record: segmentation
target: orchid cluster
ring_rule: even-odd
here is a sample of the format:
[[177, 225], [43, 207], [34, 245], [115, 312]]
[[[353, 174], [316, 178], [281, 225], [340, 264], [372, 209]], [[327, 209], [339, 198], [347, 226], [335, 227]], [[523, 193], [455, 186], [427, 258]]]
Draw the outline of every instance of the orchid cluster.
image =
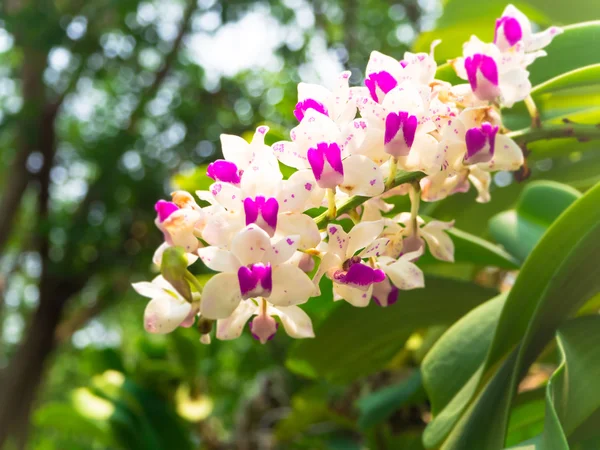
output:
[[[166, 239], [153, 258], [163, 274], [152, 281], [132, 285], [141, 295], [151, 298], [145, 312], [145, 330], [154, 333], [165, 333], [196, 323], [202, 334], [201, 342], [209, 343], [215, 321], [217, 339], [233, 339], [241, 335], [247, 322], [253, 336], [263, 344], [275, 336], [280, 323], [291, 338], [314, 337], [311, 319], [300, 306], [320, 294], [323, 276], [332, 280], [334, 301], [342, 299], [357, 307], [366, 307], [372, 301], [384, 308], [397, 301], [400, 291], [424, 287], [424, 274], [415, 263], [427, 248], [435, 259], [452, 262], [455, 248], [447, 231], [454, 223], [419, 218], [419, 201], [431, 202], [476, 188], [479, 202], [488, 202], [491, 171], [520, 169], [524, 162], [521, 148], [505, 134], [500, 109], [528, 99], [531, 89], [527, 66], [546, 53], [542, 50], [561, 29], [553, 28], [534, 34], [529, 20], [511, 4], [496, 23], [494, 43], [484, 43], [474, 36], [464, 46], [464, 55], [450, 62], [465, 84], [454, 85], [435, 79], [437, 66], [433, 56], [434, 42], [430, 54], [406, 52], [401, 60], [373, 51], [367, 64], [364, 86], [349, 87], [350, 71], [341, 73], [332, 91], [318, 85], [299, 83], [298, 101], [293, 114], [300, 123], [290, 132], [290, 140], [265, 145], [266, 126], [258, 127], [251, 142], [233, 135], [221, 135], [222, 159], [209, 164], [206, 175], [214, 180], [208, 191], [196, 191], [197, 200], [188, 192], [174, 191], [171, 201], [158, 200], [156, 224]], [[199, 261], [216, 274], [203, 285], [185, 267]], [[409, 195], [412, 209], [393, 215], [393, 206], [385, 200], [400, 195]], [[282, 175], [281, 164], [297, 170], [287, 178]]]

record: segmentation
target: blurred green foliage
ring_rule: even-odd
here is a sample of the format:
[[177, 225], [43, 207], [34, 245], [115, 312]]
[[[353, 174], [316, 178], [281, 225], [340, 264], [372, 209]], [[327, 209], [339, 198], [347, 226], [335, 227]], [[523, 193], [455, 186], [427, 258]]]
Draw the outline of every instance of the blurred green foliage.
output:
[[[245, 333], [239, 340], [200, 345], [198, 330], [180, 328], [168, 336], [146, 335], [141, 322], [146, 301], [133, 292], [129, 283], [154, 277], [151, 255], [162, 239], [154, 224], [153, 203], [175, 189], [206, 189], [205, 166], [220, 155], [219, 134], [249, 135], [258, 124], [270, 126], [269, 143], [288, 137], [299, 80], [328, 82], [343, 66], [352, 70], [352, 83], [359, 84], [371, 49], [399, 57], [408, 49], [428, 51], [433, 37], [445, 40], [435, 51], [439, 62], [459, 55], [462, 43], [472, 33], [488, 40], [506, 2], [408, 0], [392, 3], [381, 0], [148, 1], [128, 0], [6, 0], [0, 4], [0, 319], [0, 437], [11, 431], [10, 448], [62, 449], [361, 449], [422, 449], [424, 445], [461, 448], [474, 440], [487, 450], [524, 442], [536, 449], [596, 448], [600, 406], [597, 386], [597, 319], [569, 319], [587, 300], [586, 313], [598, 310], [594, 279], [599, 279], [596, 231], [599, 160], [597, 143], [566, 138], [529, 145], [531, 180], [549, 180], [553, 183], [517, 183], [506, 173], [496, 175], [490, 204], [475, 204], [473, 191], [421, 207], [424, 215], [455, 222], [456, 264], [438, 264], [426, 255], [420, 263], [427, 273], [428, 289], [408, 292], [391, 309], [354, 309], [334, 302], [328, 285], [322, 298], [307, 305], [317, 332], [316, 340], [294, 342], [282, 333], [263, 347]], [[597, 105], [600, 23], [570, 26], [531, 68], [534, 97], [545, 121], [556, 123], [576, 116], [581, 123], [600, 124]], [[597, 2], [521, 0], [515, 3], [540, 26], [562, 25], [600, 18]], [[528, 126], [525, 107], [518, 105], [505, 115], [511, 129]], [[525, 262], [514, 291], [490, 299], [516, 275], [511, 271]], [[556, 279], [585, 290], [572, 296]], [[496, 417], [501, 426], [482, 425], [481, 418]], [[515, 389], [523, 377], [537, 389]], [[454, 75], [444, 66], [438, 76], [449, 79]], [[514, 349], [522, 345], [529, 351], [519, 356]], [[399, 198], [394, 213], [407, 208]], [[546, 268], [541, 282], [538, 267]]]

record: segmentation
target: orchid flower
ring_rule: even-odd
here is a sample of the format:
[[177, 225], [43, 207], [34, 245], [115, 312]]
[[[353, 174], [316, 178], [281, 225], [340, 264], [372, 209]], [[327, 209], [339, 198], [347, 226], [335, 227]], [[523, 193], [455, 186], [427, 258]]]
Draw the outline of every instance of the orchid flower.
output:
[[330, 224], [327, 229], [329, 240], [318, 270], [313, 281], [318, 284], [323, 275], [327, 275], [333, 282], [335, 300], [343, 299], [355, 306], [363, 307], [368, 305], [373, 288], [373, 284], [382, 281], [385, 277], [384, 272], [365, 263], [363, 259], [377, 256], [379, 250], [384, 248], [387, 243], [387, 239], [377, 239], [383, 228], [383, 220], [373, 222], [362, 222], [355, 226], [348, 234], [338, 225]]
[[279, 317], [287, 334], [293, 338], [314, 338], [314, 333], [311, 319], [299, 306], [274, 306], [263, 299], [258, 300], [248, 299], [241, 302], [231, 315], [224, 319], [217, 320], [216, 337], [221, 340], [231, 340], [240, 336], [244, 326], [252, 316], [256, 316], [248, 323], [252, 336], [263, 344], [270, 340], [274, 337], [279, 325], [272, 316]]
[[296, 118], [300, 123], [304, 118], [306, 112], [310, 109], [325, 115], [332, 119], [339, 127], [345, 126], [355, 118], [356, 112], [356, 106], [353, 100], [353, 95], [354, 89], [349, 87], [349, 79], [351, 75], [351, 71], [344, 71], [338, 76], [336, 84], [332, 92], [318, 84], [311, 84], [302, 82], [298, 84], [298, 101], [293, 113]]
[[543, 31], [536, 33], [532, 33], [532, 25], [528, 18], [519, 10], [510, 3], [505, 9], [500, 18], [496, 21], [494, 38], [494, 42], [499, 49], [504, 52], [522, 48], [527, 53], [535, 52], [535, 57], [541, 56], [545, 56], [547, 52], [539, 51], [549, 45], [555, 36], [564, 32], [561, 28], [553, 26]]
[[299, 170], [311, 169], [315, 182], [322, 188], [334, 189], [338, 186], [341, 191], [351, 195], [376, 196], [384, 191], [383, 178], [378, 166], [363, 155], [358, 155], [354, 153], [365, 137], [364, 122], [359, 120], [351, 122], [341, 130], [330, 118], [312, 109], [307, 110], [300, 124], [290, 132], [292, 141], [281, 141], [273, 145], [273, 150], [279, 160], [284, 164]]
[[172, 332], [179, 326], [188, 327], [192, 326], [199, 309], [199, 303], [190, 304], [163, 277], [159, 275], [150, 282], [140, 282], [132, 284], [133, 288], [142, 296], [150, 298], [151, 300], [146, 307], [144, 315], [144, 326], [147, 332], [158, 334], [164, 334]]
[[195, 234], [196, 226], [202, 218], [202, 212], [192, 208], [181, 208], [174, 203], [162, 200], [159, 200], [155, 205], [155, 209], [157, 213], [155, 223], [162, 232], [168, 245], [183, 247], [189, 253], [193, 252], [198, 248], [199, 244], [198, 240]]
[[374, 284], [372, 296], [374, 301], [380, 306], [385, 307], [393, 304], [397, 301], [398, 295], [400, 290], [409, 290], [425, 287], [423, 272], [412, 262], [422, 255], [422, 248], [417, 251], [404, 254], [397, 259], [391, 258], [387, 256], [382, 256], [377, 258], [378, 265], [384, 272], [386, 276], [384, 280]]
[[485, 44], [473, 35], [470, 40], [463, 47], [463, 56], [453, 61], [453, 66], [458, 76], [463, 79], [468, 81], [475, 96], [482, 101], [491, 102], [498, 102], [507, 107], [511, 107], [517, 102], [525, 99], [530, 93], [532, 87], [529, 78], [529, 73], [525, 68], [534, 60], [520, 49], [507, 53], [502, 53], [495, 44]]
[[269, 235], [257, 225], [251, 224], [236, 234], [231, 243], [230, 250], [211, 246], [199, 249], [199, 257], [207, 267], [220, 273], [212, 277], [205, 285], [202, 294], [201, 312], [204, 317], [211, 319], [223, 319], [231, 315], [242, 301], [251, 298], [266, 298], [273, 306], [291, 306], [306, 302], [314, 292], [314, 286], [308, 276], [300, 269], [288, 261], [297, 250], [299, 243], [299, 236], [290, 236], [272, 244]]
[[427, 85], [433, 82], [437, 68], [433, 55], [433, 50], [440, 41], [433, 41], [430, 54], [422, 53], [413, 54], [415, 53], [406, 52], [403, 59], [399, 61], [389, 56], [376, 51], [371, 53], [366, 69], [365, 85], [372, 100], [378, 103], [382, 103], [386, 95], [393, 89], [399, 85], [408, 82], [420, 85]]

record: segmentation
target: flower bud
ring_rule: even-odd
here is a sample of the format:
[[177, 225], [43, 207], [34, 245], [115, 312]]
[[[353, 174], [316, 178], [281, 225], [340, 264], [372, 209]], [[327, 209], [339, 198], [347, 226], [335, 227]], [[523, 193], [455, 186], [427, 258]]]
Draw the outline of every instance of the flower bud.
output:
[[162, 257], [161, 272], [163, 276], [187, 301], [192, 302], [192, 295], [190, 286], [185, 278], [186, 276], [188, 262], [183, 249], [179, 247], [168, 247], [164, 252]]

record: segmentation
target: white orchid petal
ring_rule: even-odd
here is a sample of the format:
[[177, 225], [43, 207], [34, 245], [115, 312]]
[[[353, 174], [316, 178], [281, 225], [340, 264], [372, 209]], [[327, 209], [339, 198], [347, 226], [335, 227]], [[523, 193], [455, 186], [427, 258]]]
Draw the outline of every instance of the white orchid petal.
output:
[[383, 269], [394, 285], [401, 290], [409, 290], [424, 287], [424, 273], [415, 264], [403, 258], [399, 258], [396, 262], [383, 267]]
[[272, 151], [280, 162], [285, 165], [299, 170], [309, 168], [310, 166], [307, 157], [308, 148], [303, 148], [295, 142], [285, 141], [279, 141], [272, 145]]
[[267, 300], [275, 306], [289, 306], [304, 303], [315, 293], [315, 286], [308, 276], [299, 268], [290, 264], [284, 264], [273, 268], [272, 277], [273, 286], [271, 294]]
[[152, 299], [145, 308], [144, 317], [144, 326], [147, 332], [158, 334], [165, 334], [173, 331], [186, 319], [192, 308], [190, 304], [183, 300], [174, 297], [168, 294], [163, 292], [163, 294]]
[[234, 163], [239, 169], [243, 169], [249, 165], [253, 158], [253, 154], [249, 143], [241, 137], [227, 134], [221, 134], [220, 138], [223, 156], [226, 160]]
[[351, 257], [359, 250], [366, 247], [374, 241], [380, 235], [383, 230], [383, 220], [371, 222], [361, 222], [353, 227], [353, 228], [348, 234], [348, 244], [346, 252], [346, 257]]
[[236, 272], [240, 266], [240, 264], [236, 257], [229, 251], [213, 246], [198, 249], [199, 256], [203, 263], [210, 269], [219, 272]]
[[217, 182], [210, 185], [210, 190], [217, 202], [229, 211], [238, 211], [242, 210], [243, 194], [241, 189], [229, 183]]
[[391, 244], [390, 238], [385, 237], [376, 239], [369, 244], [359, 255], [362, 258], [378, 257], [386, 252], [387, 247]]
[[300, 240], [297, 247], [302, 250], [306, 250], [311, 248], [315, 248], [321, 241], [321, 237], [317, 225], [311, 217], [305, 214], [295, 213], [278, 214], [278, 222], [276, 235], [281, 237], [285, 236], [300, 235]]
[[335, 294], [346, 301], [352, 305], [356, 307], [364, 307], [368, 306], [370, 300], [372, 295], [373, 286], [371, 284], [366, 291], [360, 290], [356, 288], [342, 284], [334, 283], [333, 285]]
[[231, 252], [240, 262], [244, 266], [255, 263], [263, 262], [266, 252], [271, 250], [271, 245], [269, 235], [259, 227], [255, 225], [249, 225], [235, 235], [231, 243]]
[[223, 319], [231, 315], [239, 305], [242, 298], [237, 274], [231, 273], [221, 273], [212, 277], [203, 288], [201, 304], [201, 315], [209, 319]]
[[273, 246], [266, 259], [274, 266], [281, 264], [289, 260], [295, 254], [297, 249], [300, 242], [300, 235], [291, 235], [293, 236], [288, 236], [281, 239]]
[[239, 306], [234, 310], [232, 314], [228, 317], [217, 321], [216, 333], [216, 337], [221, 340], [229, 340], [237, 338], [242, 334], [245, 325], [250, 318], [259, 311], [259, 307], [251, 300], [240, 301]]
[[346, 259], [348, 244], [349, 240], [348, 235], [343, 229], [340, 225], [335, 224], [331, 224], [327, 226], [328, 239], [328, 243], [327, 252], [337, 255], [341, 259]]
[[444, 222], [433, 220], [420, 229], [420, 234], [425, 240], [432, 255], [437, 259], [450, 262], [454, 262], [454, 245], [452, 240], [448, 234], [443, 231], [452, 227], [455, 222]]
[[137, 293], [145, 297], [149, 298], [153, 298], [164, 294], [164, 290], [160, 286], [155, 283], [151, 282], [144, 281], [142, 282], [132, 283], [132, 286]]
[[384, 190], [383, 176], [378, 166], [367, 157], [360, 155], [353, 155], [343, 160], [344, 176], [343, 184], [339, 186], [341, 190], [349, 195], [360, 195], [372, 197], [381, 194]]
[[369, 60], [367, 64], [366, 71], [367, 76], [372, 73], [377, 73], [383, 71], [387, 72], [391, 74], [394, 79], [399, 79], [402, 73], [402, 67], [398, 60], [389, 56], [384, 54], [377, 51], [372, 51]]
[[495, 151], [492, 160], [488, 163], [483, 163], [478, 166], [487, 167], [488, 170], [506, 170], [513, 171], [518, 169], [524, 164], [524, 157], [521, 149], [512, 139], [505, 135], [497, 135], [495, 141]]
[[314, 334], [312, 322], [309, 316], [300, 308], [296, 306], [285, 307], [279, 306], [277, 307], [269, 307], [268, 313], [279, 317], [287, 334], [293, 338], [311, 338], [315, 336]]

